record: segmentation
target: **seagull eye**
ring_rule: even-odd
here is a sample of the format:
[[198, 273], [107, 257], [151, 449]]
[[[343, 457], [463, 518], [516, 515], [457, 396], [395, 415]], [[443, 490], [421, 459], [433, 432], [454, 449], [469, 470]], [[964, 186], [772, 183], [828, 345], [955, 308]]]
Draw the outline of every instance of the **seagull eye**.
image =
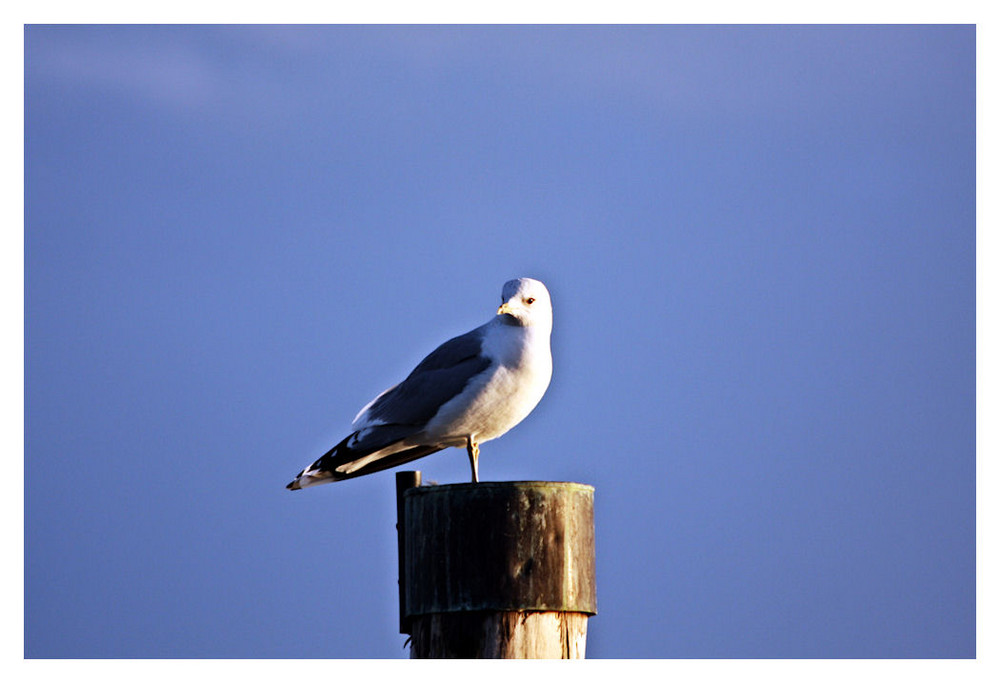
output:
[[534, 303], [535, 299], [536, 298], [530, 297], [525, 300], [528, 305]]

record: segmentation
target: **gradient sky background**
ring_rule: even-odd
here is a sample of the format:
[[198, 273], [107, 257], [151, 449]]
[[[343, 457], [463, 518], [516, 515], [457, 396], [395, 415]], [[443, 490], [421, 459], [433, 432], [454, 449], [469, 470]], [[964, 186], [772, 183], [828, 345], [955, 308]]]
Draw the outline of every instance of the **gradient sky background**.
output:
[[[578, 481], [596, 486], [599, 615], [588, 625], [590, 657], [975, 657], [975, 30], [971, 27], [30, 27], [25, 34], [25, 648], [26, 657], [407, 657], [397, 625], [393, 473], [292, 493], [283, 488], [293, 475], [344, 435], [356, 411], [440, 343], [489, 319], [505, 279], [528, 275], [546, 281], [555, 303], [554, 380], [543, 402], [520, 427], [482, 449], [483, 479]], [[426, 479], [453, 483], [469, 477], [465, 451], [449, 450], [414, 463]]]

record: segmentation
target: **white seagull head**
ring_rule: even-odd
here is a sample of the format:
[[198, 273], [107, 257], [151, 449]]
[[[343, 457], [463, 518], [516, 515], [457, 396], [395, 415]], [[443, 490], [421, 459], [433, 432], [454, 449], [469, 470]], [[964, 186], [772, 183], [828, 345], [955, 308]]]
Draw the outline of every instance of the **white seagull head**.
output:
[[552, 306], [549, 292], [543, 283], [537, 280], [529, 278], [519, 278], [505, 282], [502, 292], [502, 303], [497, 312], [503, 323], [525, 327], [534, 326], [551, 331], [552, 323]]

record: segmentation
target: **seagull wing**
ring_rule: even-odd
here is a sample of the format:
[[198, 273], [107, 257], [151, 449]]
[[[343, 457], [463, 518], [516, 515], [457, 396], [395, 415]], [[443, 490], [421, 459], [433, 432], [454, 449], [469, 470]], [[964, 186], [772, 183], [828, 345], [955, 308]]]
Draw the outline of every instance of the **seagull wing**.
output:
[[489, 368], [491, 360], [482, 354], [483, 326], [444, 343], [425, 358], [404, 381], [382, 393], [361, 411], [353, 423], [354, 432], [300, 473], [288, 488], [297, 489], [331, 480], [335, 481], [359, 476], [395, 466], [440, 450], [444, 447], [432, 444], [404, 444], [405, 439], [418, 433], [433, 418], [440, 408], [462, 392], [472, 379]]

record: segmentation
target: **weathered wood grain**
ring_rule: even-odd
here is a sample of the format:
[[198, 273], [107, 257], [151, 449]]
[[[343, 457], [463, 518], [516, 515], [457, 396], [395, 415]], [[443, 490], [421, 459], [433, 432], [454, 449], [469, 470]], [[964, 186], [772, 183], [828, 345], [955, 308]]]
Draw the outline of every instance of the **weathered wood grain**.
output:
[[580, 484], [549, 482], [485, 482], [481, 483], [409, 488], [403, 494], [400, 548], [403, 552], [401, 623], [406, 624], [412, 636], [413, 657], [584, 657], [587, 618], [596, 613], [596, 594], [592, 487]]
[[412, 619], [411, 658], [422, 659], [432, 658], [565, 659], [585, 659], [587, 620], [590, 615], [576, 612], [508, 612], [459, 612], [426, 615]]

